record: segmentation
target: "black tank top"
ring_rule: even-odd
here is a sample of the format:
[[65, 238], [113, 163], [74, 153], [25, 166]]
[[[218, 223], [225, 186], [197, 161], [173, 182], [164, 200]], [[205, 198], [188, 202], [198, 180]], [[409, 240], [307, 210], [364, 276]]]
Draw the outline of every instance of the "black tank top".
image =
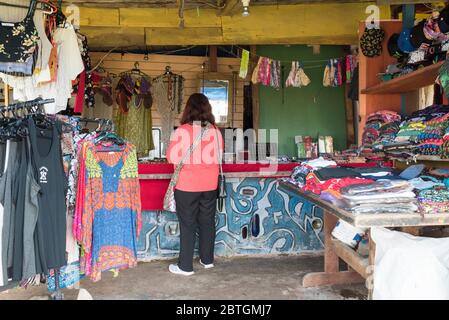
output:
[[37, 30], [34, 23], [33, 18], [37, 2], [36, 0], [32, 0], [29, 7], [28, 12], [24, 20], [15, 23], [2, 21], [0, 23], [0, 62], [15, 63], [24, 63], [32, 59], [34, 63], [37, 53], [37, 45], [39, 38]]
[[31, 156], [36, 180], [39, 184], [41, 189], [39, 195], [38, 201], [39, 211], [35, 233], [36, 253], [36, 264], [38, 271], [47, 273], [49, 269], [63, 267], [66, 263], [65, 253], [66, 249], [66, 203], [67, 179], [63, 168], [62, 155], [58, 129], [54, 126], [51, 130], [42, 130], [37, 128], [32, 118], [28, 120], [28, 126], [32, 152]]

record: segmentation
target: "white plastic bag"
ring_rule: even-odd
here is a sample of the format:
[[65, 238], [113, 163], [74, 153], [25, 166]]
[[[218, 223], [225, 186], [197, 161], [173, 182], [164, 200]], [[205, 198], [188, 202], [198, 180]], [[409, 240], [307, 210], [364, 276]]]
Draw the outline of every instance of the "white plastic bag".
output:
[[351, 247], [355, 248], [362, 239], [366, 231], [365, 229], [357, 228], [342, 220], [339, 220], [336, 225], [331, 234], [337, 239]]
[[449, 299], [449, 238], [432, 238], [418, 237], [384, 228], [375, 227], [371, 229], [371, 236], [376, 244], [375, 264], [374, 273], [374, 286], [373, 299], [378, 300], [422, 300], [435, 299], [444, 300]]

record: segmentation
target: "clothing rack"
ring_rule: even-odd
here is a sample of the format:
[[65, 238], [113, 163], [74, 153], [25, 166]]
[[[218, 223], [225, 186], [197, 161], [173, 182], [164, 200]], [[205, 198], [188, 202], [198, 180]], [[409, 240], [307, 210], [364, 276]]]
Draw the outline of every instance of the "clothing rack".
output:
[[37, 98], [37, 99], [24, 102], [20, 102], [12, 104], [7, 104], [3, 106], [0, 106], [1, 111], [10, 111], [23, 108], [27, 108], [39, 106], [50, 103], [54, 103], [56, 99], [45, 99]]
[[[5, 2], [0, 2], [0, 6], [11, 7], [16, 8], [20, 8], [27, 9], [29, 8], [29, 4], [28, 6], [24, 5], [17, 4], [13, 4]], [[45, 11], [45, 10], [41, 8], [37, 8], [34, 10]], [[38, 3], [47, 4], [49, 4], [48, 3], [41, 1], [37, 1]], [[56, 13], [57, 12], [53, 12], [52, 14]]]

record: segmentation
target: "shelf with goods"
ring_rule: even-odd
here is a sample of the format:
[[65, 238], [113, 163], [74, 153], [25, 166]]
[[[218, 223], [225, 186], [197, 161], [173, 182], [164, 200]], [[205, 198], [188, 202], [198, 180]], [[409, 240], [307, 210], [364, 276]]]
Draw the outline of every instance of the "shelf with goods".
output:
[[[382, 46], [382, 52], [380, 56], [371, 58], [360, 55], [359, 64], [360, 71], [359, 75], [360, 79], [359, 87], [360, 93], [360, 114], [361, 118], [359, 124], [359, 143], [361, 143], [364, 126], [369, 115], [382, 110], [388, 110], [397, 112], [403, 114], [409, 114], [419, 108], [419, 98], [418, 89], [434, 84], [443, 61], [438, 62], [405, 75], [383, 82], [379, 79], [378, 74], [385, 72], [386, 67], [390, 64], [397, 63], [396, 59], [389, 55], [387, 44], [391, 34], [402, 32], [402, 21], [396, 20], [380, 21], [380, 26], [385, 32], [385, 37]], [[394, 165], [402, 168], [415, 163], [422, 163], [428, 166], [449, 168], [449, 159], [443, 159], [438, 156], [419, 155], [406, 159], [394, 159]], [[363, 33], [366, 24], [361, 23], [359, 27], [359, 32]]]
[[435, 81], [438, 75], [439, 70], [444, 61], [441, 61], [434, 64], [419, 69], [406, 75], [400, 76], [391, 80], [382, 82], [365, 89], [361, 90], [361, 93], [369, 95], [372, 94], [377, 94], [381, 95], [388, 94], [401, 94], [416, 90], [426, 86], [432, 85]]

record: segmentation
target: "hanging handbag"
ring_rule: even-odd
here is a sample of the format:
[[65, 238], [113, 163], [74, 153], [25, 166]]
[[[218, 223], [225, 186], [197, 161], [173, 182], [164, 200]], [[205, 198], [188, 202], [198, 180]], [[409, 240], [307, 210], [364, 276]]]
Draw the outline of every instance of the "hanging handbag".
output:
[[226, 190], [226, 181], [225, 177], [223, 173], [222, 164], [222, 158], [220, 145], [219, 140], [218, 132], [218, 128], [216, 128], [215, 133], [216, 133], [217, 151], [220, 173], [218, 181], [218, 198], [226, 198], [227, 195]]
[[176, 167], [174, 172], [171, 178], [168, 188], [164, 197], [163, 206], [163, 210], [171, 212], [176, 212], [176, 204], [174, 194], [174, 189], [176, 185], [182, 168], [186, 159], [190, 157], [190, 156], [199, 144], [201, 141], [203, 136], [206, 135], [210, 127], [209, 122], [204, 129], [202, 128], [201, 132], [196, 138], [192, 145], [189, 148], [184, 156], [181, 160]]

